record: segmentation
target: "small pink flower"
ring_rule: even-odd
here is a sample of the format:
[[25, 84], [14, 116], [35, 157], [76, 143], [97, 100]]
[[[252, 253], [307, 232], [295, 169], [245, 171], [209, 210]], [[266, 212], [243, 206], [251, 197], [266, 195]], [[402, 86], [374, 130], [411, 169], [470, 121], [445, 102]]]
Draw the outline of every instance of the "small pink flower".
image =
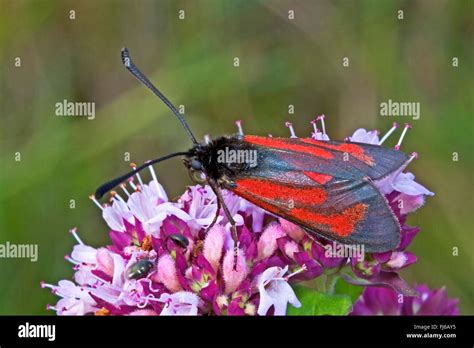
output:
[[97, 249], [94, 248], [83, 244], [79, 244], [75, 245], [71, 254], [72, 259], [76, 261], [81, 263], [94, 265], [97, 261], [96, 259]]
[[312, 138], [316, 140], [325, 141], [326, 141], [330, 140], [327, 134], [323, 134], [323, 133], [319, 131], [317, 132], [312, 134]]
[[56, 306], [53, 307], [48, 305], [48, 309], [56, 309], [58, 315], [70, 315], [68, 316], [75, 315], [84, 315], [94, 310], [94, 306], [80, 299], [72, 298], [65, 297], [57, 302]]
[[424, 195], [410, 195], [404, 194], [402, 193], [395, 198], [394, 201], [397, 201], [400, 209], [400, 214], [405, 215], [413, 212], [420, 208], [420, 207], [424, 205], [425, 201], [425, 199]]
[[203, 255], [212, 266], [215, 272], [218, 269], [222, 255], [225, 239], [225, 228], [221, 225], [214, 225], [207, 233], [204, 243], [203, 248]]
[[136, 310], [130, 313], [129, 315], [134, 316], [158, 316], [158, 315], [154, 310], [148, 309], [142, 309], [140, 310]]
[[417, 260], [416, 256], [412, 253], [404, 251], [393, 251], [389, 260], [386, 264], [389, 267], [396, 270], [399, 269], [403, 268], [413, 263]]
[[404, 315], [411, 316], [415, 315], [434, 316], [438, 316], [442, 315], [447, 316], [459, 315], [459, 299], [449, 298], [445, 288], [437, 289], [429, 289], [426, 285], [422, 284], [415, 287], [419, 294], [417, 297], [406, 297], [400, 302], [400, 295], [392, 289], [384, 287], [366, 287], [362, 294], [354, 305], [350, 315]]
[[167, 289], [173, 292], [177, 291], [182, 290], [182, 288], [179, 282], [177, 275], [177, 271], [175, 263], [172, 257], [168, 254], [163, 254], [158, 261], [157, 268], [157, 275], [159, 280], [165, 285]]
[[164, 302], [164, 307], [160, 314], [161, 315], [197, 315], [198, 311], [198, 307], [200, 299], [197, 295], [191, 292], [185, 291], [181, 291], [171, 294], [172, 295], [165, 293], [160, 296], [159, 301]]
[[412, 173], [409, 172], [405, 173], [400, 173], [395, 179], [392, 183], [393, 189], [396, 191], [412, 196], [423, 195], [428, 195], [433, 197], [434, 193], [430, 191], [420, 184], [414, 181], [415, 177]]
[[106, 274], [112, 277], [114, 272], [114, 262], [113, 258], [108, 250], [104, 248], [99, 248], [97, 252], [96, 256], [98, 267], [98, 268]]
[[134, 220], [133, 214], [126, 203], [119, 200], [114, 200], [111, 206], [104, 207], [102, 214], [104, 219], [111, 229], [116, 231], [125, 232], [126, 228], [124, 224], [124, 219], [133, 224]]
[[229, 249], [226, 253], [224, 257], [223, 264], [223, 276], [225, 283], [225, 292], [228, 293], [234, 292], [239, 286], [248, 274], [248, 270], [246, 262], [245, 257], [241, 249], [238, 250], [237, 263], [234, 270], [234, 259], [235, 257], [233, 249]]
[[286, 235], [280, 224], [273, 223], [268, 226], [261, 235], [257, 245], [258, 253], [257, 261], [270, 256], [276, 251], [277, 247], [277, 239]]
[[284, 268], [276, 267], [270, 267], [261, 274], [258, 280], [257, 284], [260, 294], [260, 301], [257, 313], [260, 315], [266, 315], [270, 307], [274, 306], [274, 315], [285, 315], [288, 303], [292, 304], [295, 307], [299, 308], [301, 305], [289, 283], [288, 285], [287, 278], [282, 277], [287, 273], [288, 265]]
[[[214, 193], [210, 187], [206, 185], [207, 186], [190, 186], [187, 190], [180, 198], [178, 202], [181, 206], [180, 208], [187, 213], [188, 217], [189, 217], [187, 223], [194, 229], [198, 229], [209, 226], [212, 222], [215, 216], [217, 208], [217, 199]], [[219, 217], [217, 222], [221, 221], [223, 217]]]
[[295, 224], [284, 219], [280, 218], [279, 217], [279, 222], [284, 230], [288, 236], [297, 242], [300, 242], [303, 238], [305, 236], [305, 232], [302, 228]]
[[84, 315], [94, 310], [95, 302], [89, 294], [82, 286], [78, 286], [69, 280], [60, 280], [57, 286], [41, 282], [41, 286], [44, 288], [51, 288], [52, 292], [57, 295], [63, 298], [57, 302], [56, 306], [48, 306], [48, 308], [56, 310], [58, 315]]
[[348, 137], [351, 142], [355, 142], [371, 144], [377, 145], [379, 144], [379, 140], [378, 131], [374, 130], [370, 131], [368, 131], [363, 128], [359, 128], [354, 132], [352, 136]]
[[294, 254], [300, 251], [298, 245], [295, 241], [289, 241], [285, 243], [284, 248], [285, 253], [289, 258], [294, 259]]

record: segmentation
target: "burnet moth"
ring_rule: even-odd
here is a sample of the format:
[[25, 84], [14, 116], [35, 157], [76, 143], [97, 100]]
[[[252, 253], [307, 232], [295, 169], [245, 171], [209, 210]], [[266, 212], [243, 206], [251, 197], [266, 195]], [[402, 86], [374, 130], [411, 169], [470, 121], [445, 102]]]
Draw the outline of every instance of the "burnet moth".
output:
[[[226, 189], [271, 213], [299, 225], [311, 236], [315, 235], [338, 243], [364, 245], [365, 252], [384, 252], [396, 248], [400, 241], [400, 226], [388, 203], [376, 185], [397, 175], [404, 169], [411, 159], [401, 151], [380, 146], [353, 142], [321, 141], [310, 138], [282, 138], [245, 135], [241, 132], [237, 135], [223, 136], [199, 144], [182, 116], [172, 104], [136, 67], [129, 56], [128, 50], [124, 48], [122, 52], [122, 62], [128, 70], [166, 104], [179, 120], [193, 143], [193, 147], [189, 151], [173, 153], [148, 162], [128, 173], [100, 186], [94, 194], [99, 200], [105, 193], [150, 165], [178, 156], [184, 156], [183, 162], [197, 183], [208, 184], [217, 196], [218, 208], [213, 223], [208, 228], [215, 224], [221, 208], [231, 225], [235, 249], [237, 253], [238, 241], [236, 224], [223, 199], [221, 190]], [[237, 161], [238, 154], [254, 154], [254, 161]], [[222, 154], [237, 154], [233, 161]]]

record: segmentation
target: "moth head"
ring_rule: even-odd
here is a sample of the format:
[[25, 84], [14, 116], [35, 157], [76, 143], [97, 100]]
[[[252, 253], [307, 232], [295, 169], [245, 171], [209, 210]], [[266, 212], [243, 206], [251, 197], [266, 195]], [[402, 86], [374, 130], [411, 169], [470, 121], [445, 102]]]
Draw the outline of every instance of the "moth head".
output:
[[206, 182], [206, 178], [205, 174], [203, 170], [204, 169], [202, 161], [196, 156], [194, 155], [184, 159], [183, 161], [188, 170], [189, 175], [192, 181], [198, 184], [203, 184]]

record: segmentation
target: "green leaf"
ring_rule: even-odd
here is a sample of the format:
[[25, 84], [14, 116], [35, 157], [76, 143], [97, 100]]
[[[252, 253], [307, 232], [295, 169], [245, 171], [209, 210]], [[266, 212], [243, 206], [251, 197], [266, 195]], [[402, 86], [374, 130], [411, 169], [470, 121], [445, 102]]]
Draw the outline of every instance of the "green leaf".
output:
[[351, 298], [352, 303], [356, 302], [362, 293], [364, 289], [364, 287], [351, 284], [347, 282], [342, 278], [339, 278], [336, 283], [334, 293], [336, 294], [347, 295]]
[[302, 316], [307, 315], [347, 315], [350, 311], [352, 307], [351, 297], [347, 295], [336, 294], [332, 295], [319, 292], [301, 285], [295, 285], [293, 288], [297, 297], [301, 303], [301, 308], [296, 308], [290, 305], [287, 310], [287, 315], [298, 315]]

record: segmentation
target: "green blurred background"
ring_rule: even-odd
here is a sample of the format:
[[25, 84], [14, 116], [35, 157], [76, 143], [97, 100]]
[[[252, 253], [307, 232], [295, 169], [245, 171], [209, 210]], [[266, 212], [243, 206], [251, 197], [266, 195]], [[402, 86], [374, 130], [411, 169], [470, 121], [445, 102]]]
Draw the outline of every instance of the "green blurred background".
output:
[[[245, 131], [252, 134], [288, 136], [284, 122], [291, 119], [299, 136], [311, 134], [310, 121], [319, 113], [327, 114], [327, 129], [333, 139], [342, 139], [360, 127], [388, 130], [393, 122], [410, 122], [413, 126], [401, 148], [407, 152], [417, 151], [421, 157], [409, 166], [420, 182], [436, 193], [419, 212], [410, 216], [409, 223], [421, 226], [421, 232], [409, 248], [418, 255], [419, 261], [402, 273], [411, 282], [427, 283], [431, 287], [447, 286], [450, 297], [459, 297], [462, 314], [474, 314], [473, 200], [472, 196], [474, 87], [474, 1], [207, 1], [24, 1], [0, 0], [0, 243], [38, 243], [40, 259], [34, 264], [28, 260], [0, 259], [0, 314], [46, 314], [45, 305], [57, 301], [54, 296], [38, 287], [41, 280], [53, 283], [72, 276], [71, 266], [62, 258], [75, 244], [67, 230], [76, 225], [83, 240], [94, 247], [108, 243], [108, 231], [99, 211], [87, 198], [99, 184], [130, 168], [123, 158], [126, 151], [138, 163], [170, 152], [188, 149], [190, 142], [174, 117], [148, 90], [137, 83], [121, 65], [120, 49], [127, 45], [136, 63], [176, 105], [185, 104], [187, 119], [196, 136], [235, 133], [235, 119], [242, 119]], [[171, 196], [181, 194], [190, 180], [178, 159], [156, 167], [159, 177]], [[388, 100], [421, 102], [421, 117], [417, 121], [404, 117], [380, 117], [379, 104]], [[55, 116], [55, 104], [64, 100], [96, 103], [96, 119]], [[342, 57], [349, 57], [350, 67], [342, 67]], [[400, 129], [387, 144], [393, 146], [400, 133]], [[288, 104], [295, 105], [295, 114], [288, 115]], [[452, 57], [458, 57], [459, 67], [452, 67]], [[21, 67], [15, 67], [15, 57], [21, 57]], [[21, 152], [21, 162], [15, 162], [15, 152]], [[76, 200], [76, 209], [69, 208], [70, 199]], [[397, 19], [399, 9], [404, 11], [404, 20]], [[179, 19], [179, 10], [185, 10], [185, 20]], [[296, 14], [292, 21], [287, 17], [290, 9]], [[234, 57], [240, 58], [240, 67], [234, 67]], [[453, 247], [459, 247], [459, 256], [453, 256]], [[459, 160], [453, 162], [453, 152], [458, 152]], [[71, 9], [75, 11], [75, 20], [69, 18]]]

